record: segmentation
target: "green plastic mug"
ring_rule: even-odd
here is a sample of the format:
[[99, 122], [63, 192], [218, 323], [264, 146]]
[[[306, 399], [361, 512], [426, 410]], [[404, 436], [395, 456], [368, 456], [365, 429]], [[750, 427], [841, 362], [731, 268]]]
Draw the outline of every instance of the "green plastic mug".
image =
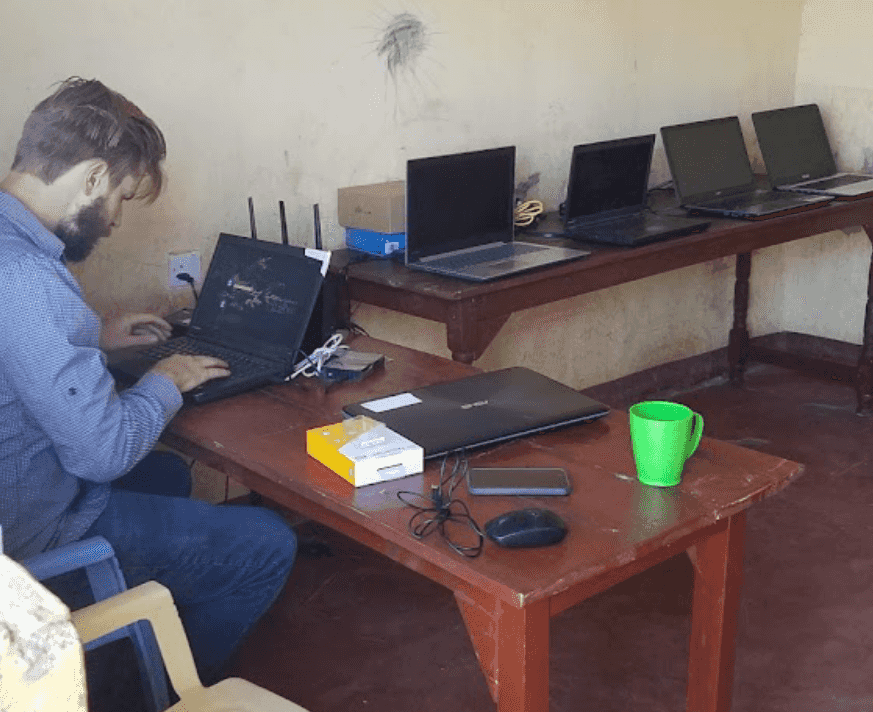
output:
[[703, 417], [686, 406], [676, 403], [664, 401], [644, 401], [631, 407], [629, 413], [630, 437], [639, 480], [645, 484], [663, 487], [674, 486], [680, 482], [685, 461], [695, 452], [701, 439], [703, 428]]

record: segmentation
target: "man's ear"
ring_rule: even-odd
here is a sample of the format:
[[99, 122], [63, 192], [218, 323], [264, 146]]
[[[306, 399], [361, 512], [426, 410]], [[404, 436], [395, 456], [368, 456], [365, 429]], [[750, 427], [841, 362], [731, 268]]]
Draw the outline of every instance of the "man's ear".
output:
[[109, 185], [110, 180], [109, 169], [107, 162], [101, 159], [94, 159], [90, 161], [84, 176], [84, 194], [90, 197], [95, 193], [99, 196], [105, 193]]

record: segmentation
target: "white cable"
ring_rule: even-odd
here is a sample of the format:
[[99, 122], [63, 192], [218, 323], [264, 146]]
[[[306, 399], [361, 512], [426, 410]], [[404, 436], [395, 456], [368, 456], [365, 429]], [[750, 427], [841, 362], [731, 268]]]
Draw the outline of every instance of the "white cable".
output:
[[317, 348], [306, 358], [298, 362], [295, 366], [294, 370], [286, 379], [286, 381], [295, 378], [300, 375], [307, 377], [320, 376], [324, 363], [334, 355], [337, 351], [348, 349], [348, 345], [342, 345], [342, 334], [336, 333], [328, 339], [323, 346]]

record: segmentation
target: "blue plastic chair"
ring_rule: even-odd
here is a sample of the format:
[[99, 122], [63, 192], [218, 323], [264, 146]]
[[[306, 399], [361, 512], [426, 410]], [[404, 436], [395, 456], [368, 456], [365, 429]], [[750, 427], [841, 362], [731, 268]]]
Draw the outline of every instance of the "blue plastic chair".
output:
[[[102, 537], [97, 536], [50, 550], [20, 562], [37, 580], [46, 580], [84, 567], [95, 601], [101, 601], [128, 589], [112, 546]], [[85, 649], [89, 650], [117, 639], [127, 637], [131, 639], [138, 659], [145, 697], [152, 712], [162, 712], [170, 707], [170, 703], [164, 668], [158, 645], [150, 625], [144, 621], [139, 621], [86, 644]]]

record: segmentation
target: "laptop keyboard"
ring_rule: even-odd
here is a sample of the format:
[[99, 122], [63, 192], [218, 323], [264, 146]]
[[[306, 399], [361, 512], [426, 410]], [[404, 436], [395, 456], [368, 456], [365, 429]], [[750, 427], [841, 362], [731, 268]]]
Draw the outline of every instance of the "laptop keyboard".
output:
[[141, 355], [148, 359], [157, 361], [175, 354], [205, 355], [220, 358], [228, 363], [232, 373], [243, 373], [261, 370], [275, 370], [276, 367], [274, 363], [237, 351], [183, 336], [149, 348], [143, 351]]
[[781, 193], [774, 191], [765, 192], [750, 194], [743, 194], [736, 196], [715, 201], [711, 205], [724, 209], [731, 209], [739, 207], [752, 207], [766, 204], [771, 205], [788, 204], [792, 204], [797, 200], [797, 196], [786, 192]]
[[569, 221], [566, 226], [565, 234], [572, 237], [589, 237], [593, 239], [599, 236], [607, 237], [613, 235], [645, 229], [646, 217], [640, 213], [635, 213], [630, 215], [612, 218], [598, 223]]
[[850, 175], [840, 176], [802, 184], [800, 187], [821, 190], [826, 190], [832, 188], [873, 180], [872, 176]]
[[437, 260], [428, 261], [428, 266], [436, 266], [446, 269], [458, 269], [486, 263], [495, 262], [530, 253], [541, 251], [543, 247], [535, 245], [511, 243], [504, 243], [491, 247], [485, 248], [468, 253], [444, 257]]

